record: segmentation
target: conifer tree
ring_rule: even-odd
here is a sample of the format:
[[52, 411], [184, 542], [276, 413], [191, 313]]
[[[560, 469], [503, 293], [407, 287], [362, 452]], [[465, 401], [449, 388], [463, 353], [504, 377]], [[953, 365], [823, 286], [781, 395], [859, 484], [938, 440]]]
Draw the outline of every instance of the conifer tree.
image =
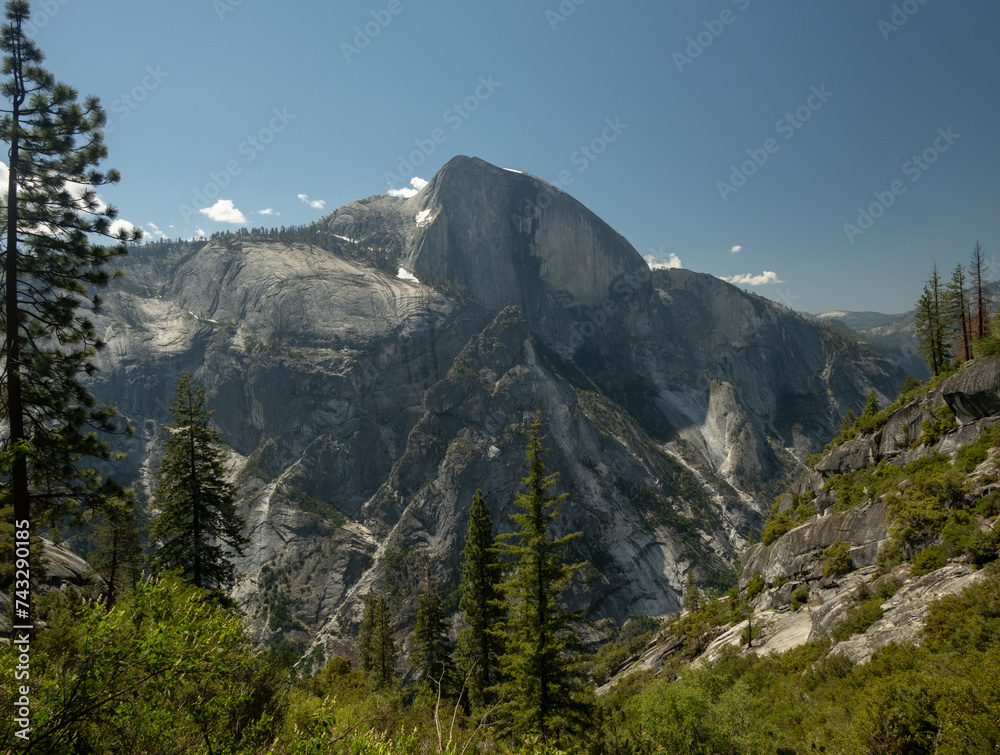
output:
[[693, 569], [689, 569], [686, 577], [683, 598], [683, 604], [685, 611], [694, 612], [698, 611], [702, 604], [703, 600], [702, 594], [695, 581]]
[[136, 528], [136, 520], [131, 497], [110, 499], [95, 529], [94, 538], [96, 550], [88, 559], [95, 571], [102, 576], [106, 584], [105, 603], [110, 609], [126, 588], [134, 589], [142, 575], [142, 550]]
[[951, 334], [955, 341], [958, 359], [964, 361], [971, 358], [970, 337], [970, 318], [968, 312], [968, 305], [965, 276], [962, 265], [958, 264], [953, 273], [951, 280], [945, 288], [944, 301], [944, 316], [948, 323]]
[[420, 678], [430, 690], [436, 692], [439, 684], [444, 693], [450, 693], [452, 678], [451, 654], [447, 633], [447, 625], [444, 618], [441, 599], [434, 587], [429, 569], [418, 602], [415, 622], [412, 664], [415, 670], [419, 672]]
[[494, 699], [491, 689], [499, 680], [500, 657], [503, 651], [501, 627], [503, 620], [503, 597], [499, 588], [502, 577], [502, 566], [493, 533], [493, 525], [488, 508], [481, 491], [477, 490], [473, 497], [464, 549], [461, 555], [462, 559], [459, 604], [465, 625], [458, 638], [458, 666], [466, 681], [467, 696], [473, 706], [479, 708], [492, 703]]
[[505, 652], [500, 661], [505, 678], [499, 687], [512, 731], [517, 735], [536, 734], [546, 742], [558, 740], [560, 734], [583, 724], [587, 708], [580, 697], [583, 687], [580, 671], [579, 641], [570, 626], [578, 617], [565, 609], [559, 601], [572, 576], [584, 564], [566, 564], [561, 557], [565, 544], [581, 532], [550, 539], [549, 529], [557, 514], [555, 506], [566, 498], [567, 494], [551, 496], [546, 493], [554, 484], [556, 475], [546, 475], [543, 454], [540, 413], [531, 427], [527, 451], [529, 475], [521, 480], [527, 491], [517, 494], [514, 504], [522, 511], [512, 516], [519, 530], [503, 540], [503, 551], [513, 563], [502, 587], [507, 603], [508, 616], [504, 629]]
[[915, 327], [919, 348], [933, 374], [938, 376], [950, 358], [946, 343], [947, 326], [945, 320], [943, 302], [943, 291], [935, 262], [931, 277], [925, 286], [917, 307]]
[[175, 422], [167, 428], [166, 454], [157, 477], [154, 504], [161, 512], [151, 527], [151, 538], [163, 544], [154, 554], [154, 563], [161, 569], [178, 569], [197, 587], [223, 587], [232, 583], [235, 577], [235, 570], [230, 560], [232, 554], [241, 555], [248, 542], [243, 533], [246, 523], [236, 512], [234, 487], [225, 480], [226, 472], [218, 434], [208, 423], [214, 412], [204, 411], [204, 389], [195, 383], [192, 374], [186, 371], [178, 381], [175, 400], [171, 407]]
[[[31, 440], [31, 452], [16, 459], [10, 475], [2, 478], [2, 503], [15, 520], [34, 524], [45, 517], [53, 524], [68, 515], [79, 516], [84, 507], [95, 507], [117, 488], [107, 484], [83, 460], [86, 456], [109, 459], [108, 448], [93, 431], [114, 431], [112, 408], [99, 406], [80, 382], [81, 375], [94, 371], [92, 356], [103, 346], [86, 311], [99, 311], [101, 302], [93, 290], [106, 284], [113, 274], [106, 266], [140, 235], [133, 231], [111, 232], [116, 211], [99, 200], [93, 188], [119, 181], [117, 171], [100, 172], [97, 167], [107, 154], [101, 130], [107, 119], [96, 97], [78, 103], [76, 90], [58, 82], [41, 65], [45, 57], [24, 31], [31, 12], [26, 0], [12, 0], [5, 5], [6, 22], [0, 35], [0, 50], [4, 52], [2, 94], [9, 103], [0, 116], [0, 138], [8, 144], [9, 172], [5, 198], [0, 198], [0, 221], [5, 227], [0, 328], [3, 333], [3, 389], [0, 400], [3, 449]], [[93, 236], [105, 236], [119, 242], [111, 248], [90, 243]]]
[[990, 325], [989, 305], [986, 292], [984, 267], [985, 263], [985, 255], [978, 240], [975, 244], [969, 268], [971, 295], [972, 299], [971, 304], [972, 310], [971, 327], [973, 339], [979, 340], [988, 334]]
[[389, 688], [396, 679], [397, 650], [392, 633], [388, 604], [384, 595], [375, 596], [374, 592], [368, 592], [364, 598], [362, 616], [359, 628], [358, 645], [362, 670], [378, 688]]
[[863, 410], [862, 417], [865, 418], [869, 418], [873, 417], [878, 413], [879, 409], [878, 395], [875, 389], [871, 389], [866, 399], [866, 404]]

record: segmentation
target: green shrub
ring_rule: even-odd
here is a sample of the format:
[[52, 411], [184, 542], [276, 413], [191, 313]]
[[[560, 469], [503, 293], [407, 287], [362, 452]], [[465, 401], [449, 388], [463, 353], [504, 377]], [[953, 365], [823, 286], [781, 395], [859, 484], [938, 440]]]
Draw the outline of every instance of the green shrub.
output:
[[875, 596], [883, 602], [890, 600], [898, 591], [903, 584], [903, 580], [897, 576], [879, 581], [875, 587]]
[[876, 621], [882, 618], [884, 614], [881, 607], [882, 601], [878, 599], [873, 599], [849, 609], [843, 622], [836, 627], [832, 634], [833, 639], [838, 642], [843, 641], [855, 634], [862, 634]]
[[798, 587], [793, 594], [790, 607], [793, 612], [797, 611], [800, 607], [808, 602], [809, 596], [809, 591], [807, 586], [803, 584]]
[[747, 584], [747, 598], [751, 601], [763, 593], [766, 588], [766, 583], [759, 571], [755, 572]]
[[771, 517], [764, 527], [761, 533], [761, 541], [765, 546], [770, 545], [784, 534], [791, 530], [794, 526], [791, 519], [786, 512], [778, 512]]
[[917, 552], [912, 559], [911, 577], [918, 577], [929, 573], [943, 567], [947, 564], [947, 555], [942, 545], [932, 545]]
[[850, 546], [846, 541], [838, 540], [824, 550], [825, 559], [826, 558], [823, 569], [824, 576], [840, 576], [851, 572], [854, 568], [853, 562], [849, 554]]

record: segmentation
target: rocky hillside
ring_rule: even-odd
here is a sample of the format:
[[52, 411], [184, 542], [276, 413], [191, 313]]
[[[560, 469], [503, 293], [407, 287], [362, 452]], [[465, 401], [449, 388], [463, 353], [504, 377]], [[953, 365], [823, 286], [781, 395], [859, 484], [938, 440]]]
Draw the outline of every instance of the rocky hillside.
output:
[[801, 475], [780, 500], [764, 533], [764, 542], [751, 545], [742, 555], [738, 595], [715, 603], [726, 608], [704, 609], [716, 622], [684, 616], [623, 664], [604, 690], [639, 671], [675, 670], [682, 659], [712, 662], [728, 650], [760, 656], [787, 651], [807, 643], [830, 643], [829, 654], [844, 654], [854, 663], [864, 663], [889, 643], [921, 644], [928, 606], [943, 597], [957, 594], [988, 577], [981, 566], [996, 559], [1000, 536], [1000, 357], [973, 362], [932, 389], [919, 388], [876, 416], [860, 419], [855, 435], [830, 450]]
[[543, 411], [549, 467], [569, 497], [558, 522], [560, 532], [582, 530], [575, 555], [591, 564], [575, 584], [572, 601], [591, 618], [622, 621], [631, 613], [663, 614], [678, 608], [682, 579], [691, 566], [704, 584], [719, 582], [802, 457], [827, 441], [847, 407], [859, 411], [871, 388], [887, 401], [904, 377], [897, 365], [778, 306], [707, 275], [681, 270], [651, 270], [628, 242], [572, 198], [538, 179], [460, 156], [413, 198], [374, 197], [342, 207], [306, 230], [220, 235], [206, 242], [139, 246], [124, 260], [124, 278], [108, 293], [99, 328], [108, 344], [91, 387], [99, 397], [117, 406], [137, 429], [115, 474], [148, 494], [156, 470], [174, 382], [188, 368], [205, 387], [214, 420], [228, 445], [252, 540], [235, 593], [253, 617], [257, 637], [314, 643], [318, 654], [347, 650], [363, 593], [374, 586], [389, 590], [404, 624], [426, 565], [451, 606], [471, 494], [481, 487], [500, 531], [510, 531], [510, 502], [525, 471], [523, 429], [537, 410]]

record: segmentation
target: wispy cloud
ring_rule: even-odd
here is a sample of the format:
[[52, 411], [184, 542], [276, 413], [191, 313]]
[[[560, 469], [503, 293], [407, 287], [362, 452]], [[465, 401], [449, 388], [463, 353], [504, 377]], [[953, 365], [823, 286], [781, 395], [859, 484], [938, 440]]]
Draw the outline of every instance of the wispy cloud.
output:
[[772, 271], [764, 271], [758, 275], [748, 273], [748, 274], [737, 275], [728, 277], [720, 276], [722, 280], [726, 281], [735, 285], [740, 285], [757, 286], [771, 284], [783, 283], [784, 281], [779, 279], [776, 273]]
[[199, 210], [200, 213], [205, 215], [212, 220], [218, 222], [237, 224], [245, 224], [247, 221], [243, 213], [236, 208], [232, 200], [219, 199], [215, 204], [210, 207]]
[[259, 215], [265, 215], [280, 216], [280, 212], [275, 211], [273, 208], [267, 208], [258, 212]]
[[325, 200], [310, 200], [307, 194], [298, 194], [298, 199], [310, 207], [314, 209], [321, 210], [324, 208], [326, 203]]
[[739, 253], [742, 249], [742, 245], [736, 245], [731, 248], [731, 254], [735, 254]]
[[166, 239], [167, 237], [165, 233], [160, 230], [156, 224], [150, 222], [146, 224], [147, 233], [155, 239]]
[[429, 182], [419, 177], [415, 177], [411, 179], [411, 188], [407, 187], [400, 189], [390, 189], [387, 193], [391, 196], [405, 198], [409, 198], [415, 195], [426, 186]]

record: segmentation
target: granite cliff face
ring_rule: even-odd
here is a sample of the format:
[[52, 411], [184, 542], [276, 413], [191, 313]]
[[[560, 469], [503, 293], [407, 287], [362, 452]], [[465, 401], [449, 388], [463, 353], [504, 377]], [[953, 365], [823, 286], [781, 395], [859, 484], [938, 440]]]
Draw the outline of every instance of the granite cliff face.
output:
[[316, 653], [347, 652], [363, 594], [373, 585], [391, 592], [403, 623], [427, 564], [447, 597], [454, 588], [471, 495], [481, 487], [500, 531], [510, 531], [511, 500], [525, 471], [523, 430], [538, 409], [543, 412], [550, 470], [559, 473], [559, 490], [569, 493], [556, 528], [582, 532], [574, 547], [591, 565], [574, 584], [570, 601], [593, 619], [674, 611], [685, 572], [692, 564], [703, 582], [724, 571], [770, 505], [770, 495], [803, 453], [821, 446], [846, 408], [859, 409], [870, 389], [893, 396], [903, 375], [895, 365], [774, 304], [706, 275], [680, 270], [650, 270], [628, 242], [566, 194], [527, 174], [503, 170], [473, 158], [454, 158], [419, 194], [407, 200], [377, 196], [345, 206], [299, 234], [228, 234], [209, 241], [137, 247], [123, 263], [124, 278], [108, 295], [99, 326], [108, 344], [92, 387], [100, 398], [114, 404], [138, 429], [116, 474], [148, 492], [159, 459], [161, 430], [177, 376], [189, 368], [204, 385], [241, 488], [253, 545], [239, 566], [246, 576], [235, 589], [263, 640], [280, 632], [318, 648]]

